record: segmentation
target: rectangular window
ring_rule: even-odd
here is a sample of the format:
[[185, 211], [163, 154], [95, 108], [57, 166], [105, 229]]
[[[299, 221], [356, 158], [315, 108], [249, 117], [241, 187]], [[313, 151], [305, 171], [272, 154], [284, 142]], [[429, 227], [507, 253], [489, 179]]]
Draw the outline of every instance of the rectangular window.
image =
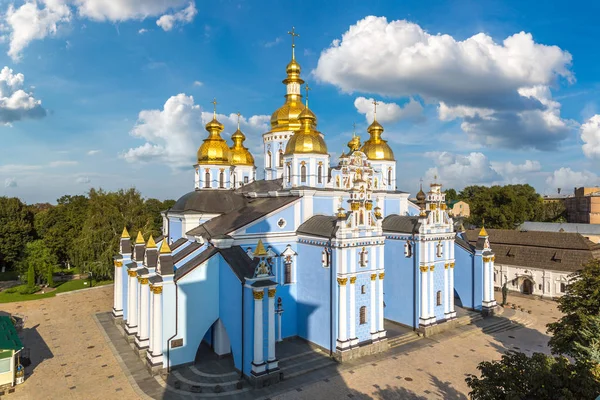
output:
[[360, 309], [360, 314], [359, 312], [360, 317], [359, 319], [361, 325], [366, 324], [366, 306], [362, 306]]
[[244, 176], [244, 184], [247, 184], [249, 181], [248, 176]]
[[10, 358], [0, 359], [0, 373], [4, 373], [9, 372], [11, 367], [12, 357], [8, 357]]
[[292, 265], [289, 261], [284, 264], [285, 268], [285, 284], [288, 284], [292, 283]]

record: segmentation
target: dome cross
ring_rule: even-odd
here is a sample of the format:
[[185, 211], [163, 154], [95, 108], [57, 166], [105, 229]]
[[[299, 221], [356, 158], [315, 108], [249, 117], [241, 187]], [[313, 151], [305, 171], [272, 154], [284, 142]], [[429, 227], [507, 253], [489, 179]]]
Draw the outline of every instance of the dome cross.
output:
[[306, 108], [308, 108], [309, 92], [311, 90], [312, 90], [309, 86], [308, 84], [305, 85], [306, 95]]
[[216, 105], [218, 104], [216, 100], [216, 99], [215, 97], [211, 103], [213, 104], [214, 111], [213, 109], [213, 116], [215, 120], [216, 118]]
[[377, 105], [379, 104], [376, 100], [372, 100], [374, 101], [372, 102], [374, 106], [374, 121], [376, 121], [376, 117]]
[[240, 127], [240, 117], [241, 115], [239, 111], [237, 113], [237, 128], [239, 131]]
[[295, 27], [292, 27], [292, 30], [287, 32], [292, 38], [292, 59], [295, 59], [295, 37], [299, 37], [300, 35], [295, 32]]

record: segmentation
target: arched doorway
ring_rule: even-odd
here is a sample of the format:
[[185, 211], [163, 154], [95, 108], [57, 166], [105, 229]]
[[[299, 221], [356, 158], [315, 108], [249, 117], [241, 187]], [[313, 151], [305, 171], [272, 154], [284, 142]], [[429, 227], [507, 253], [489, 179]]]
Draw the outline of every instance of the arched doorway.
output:
[[529, 279], [525, 278], [523, 281], [522, 286], [522, 293], [525, 294], [532, 294], [533, 292], [533, 282]]
[[207, 369], [203, 372], [208, 372], [215, 369], [219, 372], [229, 371], [234, 369], [234, 362], [229, 338], [224, 325], [219, 318], [207, 331], [198, 348], [195, 356], [194, 365], [201, 370]]

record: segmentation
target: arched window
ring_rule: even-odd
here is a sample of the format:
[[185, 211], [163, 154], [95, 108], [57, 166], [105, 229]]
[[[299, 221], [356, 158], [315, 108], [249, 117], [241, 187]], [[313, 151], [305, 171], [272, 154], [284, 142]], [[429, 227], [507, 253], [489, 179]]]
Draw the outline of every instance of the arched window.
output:
[[361, 225], [364, 225], [364, 213], [362, 209], [360, 212], [359, 224]]
[[366, 294], [366, 287], [367, 286], [363, 285], [361, 287], [361, 294]]
[[404, 246], [404, 249], [405, 257], [409, 258], [412, 257], [412, 247], [411, 243], [407, 241]]
[[222, 171], [220, 171], [219, 182], [220, 188], [224, 188], [225, 186], [224, 177], [225, 179], [224, 172]]
[[442, 293], [441, 291], [437, 291], [436, 298], [437, 296], [437, 302], [436, 302], [438, 306], [442, 305]]
[[268, 151], [267, 156], [267, 168], [271, 168], [272, 166], [272, 155], [270, 151]]
[[322, 173], [323, 169], [322, 165], [319, 165], [318, 168], [318, 183], [322, 183]]
[[287, 181], [290, 182], [291, 182], [291, 167], [288, 163], [287, 168]]
[[392, 171], [390, 168], [388, 171], [388, 185], [391, 186], [392, 184]]
[[281, 169], [284, 165], [284, 162], [283, 157], [284, 159], [284, 154], [283, 150], [279, 150], [279, 156], [278, 165]]
[[234, 189], [236, 187], [236, 183], [237, 179], [236, 180], [236, 175], [234, 172], [231, 177], [232, 179], [232, 184]]
[[284, 276], [285, 274], [284, 280], [284, 284], [288, 284], [292, 283], [292, 257], [288, 255], [285, 259], [284, 262]]
[[562, 282], [560, 284], [560, 291], [561, 293], [565, 293], [566, 291], [566, 284]]
[[301, 168], [301, 182], [304, 183], [306, 182], [307, 174], [307, 172], [306, 165], [302, 165]]
[[205, 175], [205, 188], [209, 188], [211, 187], [210, 176], [210, 171], [208, 170], [206, 170]]
[[362, 306], [360, 309], [359, 316], [360, 324], [366, 324], [366, 306]]

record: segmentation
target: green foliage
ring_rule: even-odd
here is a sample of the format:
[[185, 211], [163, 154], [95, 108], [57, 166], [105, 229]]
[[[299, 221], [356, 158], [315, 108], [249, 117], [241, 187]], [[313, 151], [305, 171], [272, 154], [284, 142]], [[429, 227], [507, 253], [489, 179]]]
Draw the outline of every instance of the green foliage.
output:
[[451, 188], [450, 188], [445, 191], [445, 198], [446, 202], [450, 202], [459, 199], [458, 195], [455, 189]]
[[30, 265], [27, 272], [27, 285], [29, 288], [33, 288], [35, 285], [35, 269], [33, 265]]
[[33, 214], [29, 208], [22, 203], [19, 199], [15, 198], [0, 197], [0, 267], [4, 266], [8, 269], [13, 269], [16, 265], [20, 258], [26, 243], [34, 236], [33, 223]]
[[[28, 293], [28, 291], [24, 291], [25, 295], [20, 292], [27, 288], [27, 285], [23, 285], [12, 288], [11, 292], [5, 290], [0, 292], [0, 304], [5, 303], [35, 300], [52, 297], [59, 293], [61, 293], [88, 288], [90, 286], [85, 284], [89, 280], [71, 280], [73, 281], [62, 282], [58, 282], [56, 286], [56, 290], [41, 294], [33, 294], [41, 289], [37, 286], [32, 293]], [[103, 281], [99, 282], [95, 282], [93, 286], [107, 285], [112, 284], [112, 281]]]
[[7, 271], [3, 273], [0, 272], [0, 281], [6, 281], [17, 280], [19, 275], [17, 271]]
[[27, 268], [28, 274], [28, 283], [29, 279], [30, 269], [33, 268], [35, 277], [46, 279], [49, 269], [53, 270], [57, 262], [56, 256], [53, 254], [42, 239], [38, 239], [28, 243], [25, 246], [24, 258], [20, 264], [20, 269], [24, 274], [25, 268]]
[[481, 373], [481, 378], [471, 375], [465, 379], [471, 390], [470, 395], [473, 400], [526, 399], [549, 400], [594, 399], [600, 392], [600, 384], [584, 365], [574, 364], [564, 357], [553, 357], [540, 353], [535, 353], [530, 357], [523, 353], [511, 351], [502, 356], [501, 361], [483, 362], [479, 364], [478, 369]]
[[40, 287], [36, 285], [29, 285], [22, 287], [20, 291], [18, 292], [22, 295], [34, 294], [40, 290]]
[[597, 332], [597, 318], [600, 314], [600, 260], [592, 260], [583, 266], [582, 270], [571, 275], [569, 284], [564, 295], [558, 301], [558, 308], [564, 314], [561, 319], [548, 325], [548, 331], [553, 335], [549, 342], [554, 354], [563, 354], [568, 355], [578, 360], [585, 360], [587, 356], [586, 352], [581, 352], [581, 348], [592, 348], [599, 344], [593, 342], [589, 336], [589, 332]]
[[53, 268], [48, 268], [47, 273], [46, 279], [47, 285], [52, 287], [54, 284], [53, 276], [54, 272]]

